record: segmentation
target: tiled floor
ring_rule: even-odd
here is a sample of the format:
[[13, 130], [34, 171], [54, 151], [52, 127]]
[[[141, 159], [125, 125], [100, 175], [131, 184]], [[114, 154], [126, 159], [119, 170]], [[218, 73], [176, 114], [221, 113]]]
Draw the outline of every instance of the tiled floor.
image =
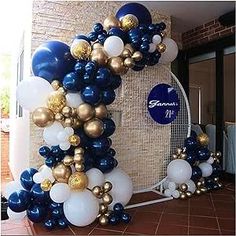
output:
[[[188, 200], [174, 200], [132, 209], [127, 211], [132, 215], [132, 220], [128, 225], [122, 224], [115, 226], [101, 226], [96, 223], [86, 227], [80, 228], [72, 226], [65, 230], [59, 230], [49, 231], [45, 229], [39, 224], [32, 224], [25, 220], [21, 222], [12, 222], [8, 221], [2, 222], [2, 235], [32, 235], [112, 235], [130, 235], [137, 234], [141, 235], [145, 234], [154, 235], [223, 235], [235, 235], [235, 212], [234, 207], [235, 205], [234, 184], [227, 184], [224, 189], [216, 191], [200, 196], [195, 196]], [[142, 201], [146, 199], [152, 200], [154, 196], [151, 192], [147, 194], [140, 194], [133, 197], [132, 202]]]

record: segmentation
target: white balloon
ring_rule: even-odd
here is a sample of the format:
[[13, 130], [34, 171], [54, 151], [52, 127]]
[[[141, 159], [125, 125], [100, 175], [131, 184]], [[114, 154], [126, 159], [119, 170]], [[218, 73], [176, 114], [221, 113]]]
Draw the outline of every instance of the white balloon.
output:
[[8, 199], [10, 195], [14, 192], [19, 191], [24, 189], [21, 184], [20, 181], [12, 181], [8, 183], [7, 183], [5, 187], [5, 191], [3, 191], [3, 195], [7, 198], [5, 199]]
[[169, 188], [172, 193], [175, 189], [176, 191], [177, 185], [175, 182], [169, 182], [168, 186], [168, 190]]
[[51, 189], [49, 195], [50, 193], [50, 197], [54, 202], [58, 203], [62, 203], [66, 201], [70, 198], [71, 192], [69, 185], [65, 183], [57, 183], [53, 185]]
[[184, 183], [190, 179], [192, 174], [192, 169], [190, 165], [187, 161], [181, 159], [177, 159], [172, 161], [171, 161], [167, 167], [167, 175], [170, 180], [178, 184]]
[[107, 38], [104, 43], [104, 49], [105, 51], [109, 57], [116, 57], [120, 55], [124, 49], [124, 44], [122, 40], [122, 39], [117, 36], [111, 36]]
[[65, 127], [64, 130], [67, 134], [68, 135], [70, 136], [74, 134], [74, 129], [71, 127]]
[[26, 211], [20, 212], [16, 212], [12, 211], [8, 206], [7, 211], [7, 215], [8, 215], [10, 220], [17, 220], [15, 221], [19, 220], [22, 220], [26, 215]]
[[170, 182], [168, 178], [163, 182], [163, 188], [165, 189], [169, 188], [168, 187], [169, 182]]
[[169, 189], [165, 189], [164, 194], [165, 196], [170, 197], [172, 194], [171, 190]]
[[80, 93], [67, 93], [66, 96], [66, 100], [67, 106], [75, 108], [79, 107], [79, 105], [83, 103], [83, 101], [81, 97]]
[[202, 172], [202, 177], [207, 177], [211, 175], [213, 171], [212, 165], [206, 162], [202, 162], [204, 163], [201, 163], [197, 166], [200, 168]]
[[153, 44], [158, 45], [156, 44], [160, 44], [162, 39], [160, 35], [154, 35], [152, 39]]
[[53, 176], [52, 169], [45, 165], [44, 165], [43, 169], [40, 169], [42, 170], [38, 172], [41, 174], [41, 175], [43, 179], [43, 180], [48, 179], [53, 183], [55, 180], [55, 178]]
[[207, 160], [207, 163], [212, 164], [214, 163], [214, 159], [215, 158], [211, 157]]
[[174, 61], [178, 54], [178, 47], [175, 41], [170, 38], [164, 38], [162, 42], [162, 43], [166, 45], [166, 50], [162, 53], [160, 58], [159, 63], [164, 64], [170, 63], [170, 62]]
[[53, 89], [49, 82], [44, 79], [40, 77], [34, 76], [32, 76], [25, 80], [22, 80], [19, 84], [16, 91], [16, 97], [20, 105], [25, 109], [30, 111], [34, 111], [36, 108], [41, 107], [45, 107], [47, 103], [48, 97], [51, 92], [53, 92]]
[[63, 131], [60, 131], [57, 136], [57, 139], [61, 142], [66, 142], [64, 141], [68, 140], [69, 134], [68, 136], [67, 131], [66, 133], [64, 129]]
[[69, 149], [71, 145], [69, 141], [65, 142], [63, 142], [59, 144], [60, 149], [64, 151], [68, 150]]
[[156, 45], [153, 43], [151, 43], [149, 44], [149, 48], [148, 52], [151, 53], [155, 52], [156, 48]]
[[86, 173], [86, 174], [88, 178], [88, 188], [91, 189], [95, 186], [100, 186], [104, 184], [105, 180], [104, 175], [100, 170], [96, 168], [93, 168], [89, 170]]
[[194, 182], [190, 179], [191, 180], [189, 180], [185, 183], [188, 187], [188, 191], [191, 191], [189, 192], [194, 193], [196, 189], [196, 186]]
[[83, 190], [85, 191], [76, 191], [72, 192], [70, 198], [66, 201], [64, 202], [63, 207], [65, 216], [70, 223], [76, 226], [82, 227], [90, 224], [95, 221], [97, 216], [99, 212], [99, 203], [95, 196], [88, 190]]
[[172, 192], [172, 196], [175, 198], [179, 198], [180, 196], [180, 194], [178, 190], [176, 190]]
[[55, 121], [51, 126], [44, 128], [43, 135], [43, 137], [45, 141], [48, 145], [54, 146], [59, 145], [60, 141], [57, 138], [58, 133], [62, 131], [64, 131], [64, 129], [60, 122]]
[[38, 172], [34, 174], [33, 177], [33, 181], [38, 184], [43, 182], [44, 179], [41, 173], [39, 172]]
[[133, 192], [133, 186], [131, 178], [122, 170], [119, 168], [114, 168], [110, 173], [106, 174], [105, 175], [105, 180], [111, 182], [113, 187], [112, 186], [112, 190], [109, 192], [112, 196], [113, 198], [113, 202], [108, 206], [112, 208], [115, 204], [116, 203], [120, 203], [125, 206], [128, 203], [132, 196]]

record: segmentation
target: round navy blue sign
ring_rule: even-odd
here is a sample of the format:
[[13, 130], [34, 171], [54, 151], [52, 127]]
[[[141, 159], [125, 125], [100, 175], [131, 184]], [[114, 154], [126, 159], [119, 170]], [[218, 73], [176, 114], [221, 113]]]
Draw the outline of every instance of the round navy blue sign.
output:
[[151, 91], [148, 97], [148, 110], [153, 120], [160, 124], [168, 124], [175, 120], [178, 114], [178, 112], [180, 108], [180, 104], [178, 96], [174, 88], [167, 84], [157, 84]]

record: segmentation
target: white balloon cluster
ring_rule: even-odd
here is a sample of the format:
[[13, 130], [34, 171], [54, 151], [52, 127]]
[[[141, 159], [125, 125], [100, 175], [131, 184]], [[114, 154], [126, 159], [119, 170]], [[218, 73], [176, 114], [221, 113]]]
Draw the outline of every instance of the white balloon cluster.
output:
[[178, 54], [178, 47], [176, 43], [173, 39], [165, 37], [162, 42], [166, 46], [166, 50], [162, 53], [160, 58], [159, 63], [164, 64], [170, 63], [170, 62], [174, 61]]
[[69, 149], [71, 145], [69, 141], [69, 137], [73, 135], [74, 133], [74, 129], [70, 127], [65, 127], [63, 131], [60, 131], [57, 135], [57, 139], [58, 139], [60, 143], [59, 144], [61, 150], [67, 150]]
[[165, 188], [164, 193], [164, 195], [168, 197], [174, 196], [172, 197], [177, 198], [181, 197], [180, 196], [180, 194], [178, 190], [177, 191], [178, 185], [179, 184], [175, 184], [177, 183], [170, 181], [168, 178], [163, 184], [164, 190]]
[[155, 52], [155, 51], [157, 47], [157, 45], [161, 43], [162, 39], [160, 35], [154, 35], [152, 38], [152, 43], [149, 44], [149, 51], [147, 52], [151, 53]]
[[55, 180], [55, 178], [54, 178], [52, 173], [52, 169], [45, 165], [43, 165], [39, 168], [38, 172], [33, 175], [33, 181], [38, 184], [42, 183], [44, 180], [48, 179], [52, 184]]

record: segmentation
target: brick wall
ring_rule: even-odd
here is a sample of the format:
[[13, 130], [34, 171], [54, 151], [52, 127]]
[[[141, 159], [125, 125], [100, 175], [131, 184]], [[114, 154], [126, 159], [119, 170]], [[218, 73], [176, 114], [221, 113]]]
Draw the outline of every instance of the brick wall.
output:
[[216, 40], [220, 38], [234, 34], [235, 30], [235, 26], [229, 27], [225, 27], [220, 24], [218, 20], [219, 19], [216, 19], [211, 21], [197, 27], [182, 34], [182, 43], [183, 49], [186, 49], [194, 47], [212, 41]]
[[1, 131], [1, 176], [2, 180], [9, 176], [9, 168], [8, 164], [9, 158], [9, 133], [5, 133]]

